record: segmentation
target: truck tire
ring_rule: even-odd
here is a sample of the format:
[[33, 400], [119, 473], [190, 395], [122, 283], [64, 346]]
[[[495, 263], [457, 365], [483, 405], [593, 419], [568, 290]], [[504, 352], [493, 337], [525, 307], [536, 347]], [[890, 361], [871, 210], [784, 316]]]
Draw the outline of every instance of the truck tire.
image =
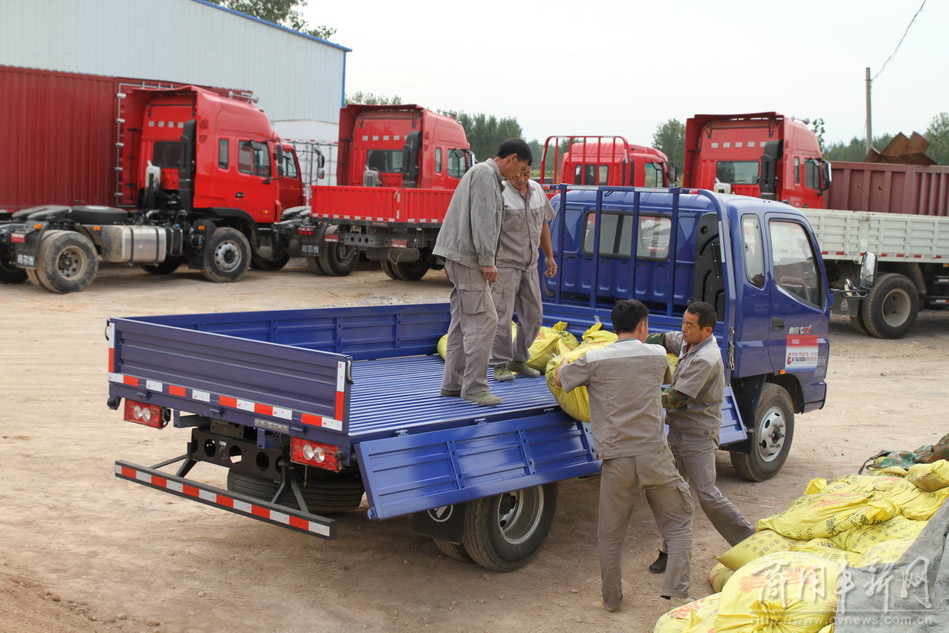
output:
[[437, 549], [443, 554], [448, 557], [461, 562], [470, 562], [471, 558], [465, 549], [463, 543], [454, 543], [433, 537], [433, 541]]
[[173, 257], [169, 257], [162, 262], [155, 264], [144, 264], [140, 267], [146, 272], [153, 275], [166, 275], [175, 272], [184, 262], [183, 258]]
[[394, 267], [392, 262], [386, 261], [381, 261], [380, 263], [382, 271], [390, 278], [394, 280], [400, 280], [400, 278], [395, 271]]
[[11, 243], [6, 247], [0, 247], [0, 283], [9, 284], [18, 284], [26, 281], [28, 277], [25, 269], [18, 268], [16, 264], [16, 254], [15, 249]]
[[314, 274], [324, 276], [328, 274], [323, 268], [319, 257], [306, 257], [307, 266], [309, 271]]
[[[422, 260], [411, 262], [383, 262], [383, 269], [388, 275], [394, 279], [406, 281], [417, 281], [423, 278], [429, 269], [428, 263]], [[391, 273], [385, 269], [386, 263], [391, 270]]]
[[247, 238], [239, 231], [232, 228], [226, 227], [216, 229], [211, 235], [205, 247], [204, 262], [202, 273], [208, 280], [218, 283], [234, 282], [240, 279], [246, 272], [250, 264], [251, 249]]
[[44, 285], [39, 278], [34, 267], [31, 269], [26, 269], [27, 277], [32, 284], [43, 290], [52, 291], [52, 290]]
[[[355, 269], [359, 259], [359, 252], [357, 248], [332, 241], [328, 242], [324, 240], [320, 246], [320, 263], [328, 275], [347, 276]], [[325, 234], [338, 234], [339, 230], [338, 225], [331, 225], [326, 228]]]
[[863, 335], [868, 336], [870, 335], [864, 322], [863, 317], [862, 310], [858, 309], [857, 314], [849, 317], [851, 325], [856, 332]]
[[475, 563], [487, 569], [498, 572], [510, 572], [521, 568], [534, 557], [549, 532], [556, 509], [557, 485], [553, 483], [514, 491], [470, 501], [466, 512], [463, 542], [465, 551]]
[[[336, 474], [309, 468], [307, 477], [300, 482], [300, 490], [311, 514], [337, 514], [357, 509], [361, 503], [364, 492], [362, 483], [357, 474], [342, 473]], [[271, 480], [229, 470], [227, 477], [227, 487], [230, 491], [271, 502], [279, 487], [279, 483]], [[277, 503], [294, 508], [298, 508], [298, 504], [292, 490], [284, 489]]]
[[735, 452], [730, 453], [732, 465], [740, 476], [749, 481], [764, 481], [776, 475], [782, 468], [790, 451], [794, 429], [794, 415], [791, 397], [783, 387], [772, 383], [765, 383], [755, 411], [755, 421], [750, 454]]
[[900, 338], [911, 329], [918, 315], [920, 302], [917, 290], [912, 281], [904, 275], [893, 273], [879, 275], [862, 304], [862, 317], [867, 330], [873, 337], [893, 339]]
[[91, 240], [84, 235], [70, 231], [50, 231], [42, 238], [36, 263], [36, 275], [43, 286], [52, 292], [62, 294], [84, 290], [94, 281], [98, 268], [97, 253]]
[[268, 259], [261, 257], [253, 252], [251, 256], [251, 266], [255, 269], [265, 271], [276, 271], [280, 270], [286, 266], [290, 259], [290, 255], [285, 252], [274, 253], [274, 256]]

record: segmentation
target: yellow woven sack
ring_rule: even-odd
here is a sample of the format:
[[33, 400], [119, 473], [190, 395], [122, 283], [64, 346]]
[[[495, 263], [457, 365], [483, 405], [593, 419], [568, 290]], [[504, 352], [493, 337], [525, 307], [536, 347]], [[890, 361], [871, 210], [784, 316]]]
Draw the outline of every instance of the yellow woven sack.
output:
[[814, 478], [806, 486], [804, 494], [806, 495], [815, 494], [826, 491], [828, 484], [827, 480], [823, 478]]
[[863, 554], [859, 558], [852, 566], [857, 567], [867, 567], [878, 564], [883, 564], [892, 563], [898, 561], [903, 554], [913, 543], [913, 539], [895, 539], [882, 542], [872, 546]]
[[846, 550], [860, 554], [867, 552], [871, 547], [880, 543], [892, 540], [915, 540], [926, 525], [926, 521], [917, 521], [908, 519], [902, 516], [896, 516], [886, 521], [878, 524], [857, 527], [834, 536], [832, 540]]
[[949, 487], [949, 462], [943, 459], [941, 459], [929, 464], [917, 464], [911, 467], [907, 472], [906, 479], [924, 491], [931, 492]]
[[906, 518], [918, 521], [928, 521], [949, 497], [949, 487], [931, 492], [922, 492], [919, 498], [913, 503], [902, 508], [902, 513]]
[[868, 472], [872, 475], [892, 476], [905, 477], [907, 473], [907, 470], [898, 466], [892, 466], [875, 470], [869, 469]]
[[609, 344], [615, 342], [618, 336], [614, 333], [606, 330], [602, 330], [602, 323], [597, 322], [584, 332], [582, 339], [584, 344], [591, 344], [602, 343]]
[[[583, 335], [584, 342], [574, 349], [570, 350], [563, 341], [558, 341], [558, 353], [551, 358], [545, 370], [547, 385], [564, 411], [573, 418], [586, 422], [590, 422], [589, 396], [585, 386], [578, 387], [569, 392], [567, 392], [555, 384], [556, 374], [556, 367], [560, 364], [562, 357], [569, 363], [579, 358], [591, 350], [607, 346], [615, 342], [616, 336], [608, 332], [602, 334], [611, 334], [612, 338], [605, 336], [592, 336], [599, 328], [600, 324], [596, 324]], [[591, 335], [589, 341], [587, 335]]]
[[[444, 360], [446, 359], [447, 351], [447, 340], [448, 336], [447, 333], [441, 337], [437, 343], [436, 347], [438, 355]], [[513, 320], [511, 323], [512, 338], [516, 337], [517, 325]]]
[[715, 593], [721, 592], [722, 588], [727, 581], [735, 572], [721, 563], [717, 563], [712, 569], [709, 574], [709, 583]]
[[657, 621], [652, 633], [698, 633], [694, 627], [702, 622], [708, 615], [714, 615], [717, 610], [720, 596], [716, 593], [701, 599], [680, 606], [665, 613]]
[[817, 632], [820, 633], [834, 633], [835, 629], [835, 625], [832, 623], [822, 628]]
[[552, 356], [557, 352], [559, 341], [569, 350], [575, 349], [579, 344], [575, 336], [566, 330], [567, 322], [559, 321], [552, 327], [541, 327], [538, 335], [529, 348], [529, 354], [528, 365], [539, 371], [545, 371], [547, 364]]
[[715, 633], [745, 632], [817, 633], [834, 619], [838, 598], [835, 589], [843, 567], [840, 563], [802, 552], [777, 552], [753, 561], [735, 573], [723, 589], [714, 623]]
[[872, 500], [872, 493], [824, 492], [803, 496], [791, 503], [787, 510], [757, 522], [757, 530], [771, 529], [784, 536], [800, 540], [807, 540], [817, 537], [829, 537], [852, 528], [884, 521], [896, 515], [899, 510], [894, 504], [884, 500]]
[[728, 569], [735, 571], [753, 560], [774, 552], [790, 550], [792, 545], [799, 542], [795, 539], [783, 536], [772, 530], [764, 529], [753, 534], [731, 548], [723, 554], [715, 558]]

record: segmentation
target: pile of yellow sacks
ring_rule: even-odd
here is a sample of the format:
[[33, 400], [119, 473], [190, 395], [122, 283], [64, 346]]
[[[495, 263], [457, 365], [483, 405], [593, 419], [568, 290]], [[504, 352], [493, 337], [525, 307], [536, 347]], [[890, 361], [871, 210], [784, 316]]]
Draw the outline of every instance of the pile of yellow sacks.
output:
[[[568, 324], [560, 320], [552, 327], [542, 326], [537, 336], [529, 348], [529, 354], [528, 365], [539, 371], [544, 371], [552, 356], [560, 350], [573, 350], [579, 344], [575, 336], [566, 329]], [[447, 333], [438, 340], [437, 351], [443, 360], [446, 358]], [[511, 321], [512, 339], [516, 337], [517, 327], [516, 323]]]
[[949, 463], [942, 459], [931, 464], [917, 464], [908, 470], [889, 468], [886, 474], [845, 476], [829, 484], [823, 478], [810, 481], [803, 495], [782, 512], [758, 522], [755, 533], [717, 558], [720, 563], [713, 568], [708, 579], [717, 593], [665, 613], [657, 622], [653, 633], [719, 633], [732, 632], [833, 633], [838, 596], [836, 590], [839, 577], [846, 567], [865, 567], [897, 561], [949, 495]]

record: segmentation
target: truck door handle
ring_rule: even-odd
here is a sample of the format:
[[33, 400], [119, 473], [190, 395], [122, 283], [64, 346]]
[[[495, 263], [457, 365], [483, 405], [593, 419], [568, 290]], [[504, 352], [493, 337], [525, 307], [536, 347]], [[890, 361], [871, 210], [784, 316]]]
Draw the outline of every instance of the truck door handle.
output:
[[242, 192], [236, 192], [235, 195], [236, 198], [240, 199], [244, 198], [244, 193]]
[[777, 317], [771, 319], [771, 328], [772, 332], [784, 332], [784, 320], [781, 318], [775, 318]]

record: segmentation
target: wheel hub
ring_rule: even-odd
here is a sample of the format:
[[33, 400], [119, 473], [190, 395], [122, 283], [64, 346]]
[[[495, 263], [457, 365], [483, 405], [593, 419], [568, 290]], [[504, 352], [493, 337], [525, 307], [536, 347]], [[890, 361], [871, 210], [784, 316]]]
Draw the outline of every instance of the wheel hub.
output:
[[57, 261], [57, 269], [64, 279], [71, 280], [77, 277], [83, 269], [84, 258], [82, 252], [74, 248], [67, 248], [62, 251]]
[[236, 268], [240, 261], [240, 252], [236, 245], [229, 242], [220, 244], [215, 250], [214, 255], [215, 264], [221, 271], [230, 271]]
[[762, 460], [770, 463], [779, 457], [783, 449], [786, 436], [786, 421], [782, 411], [775, 407], [768, 410], [762, 419], [757, 445], [758, 452]]
[[911, 302], [909, 297], [905, 292], [898, 290], [894, 290], [885, 297], [882, 307], [882, 314], [885, 322], [890, 326], [897, 327], [903, 324], [909, 316], [911, 308]]
[[533, 534], [540, 522], [544, 504], [543, 492], [537, 487], [510, 492], [500, 496], [498, 502], [498, 525], [501, 535], [507, 542], [515, 545], [524, 542]]

